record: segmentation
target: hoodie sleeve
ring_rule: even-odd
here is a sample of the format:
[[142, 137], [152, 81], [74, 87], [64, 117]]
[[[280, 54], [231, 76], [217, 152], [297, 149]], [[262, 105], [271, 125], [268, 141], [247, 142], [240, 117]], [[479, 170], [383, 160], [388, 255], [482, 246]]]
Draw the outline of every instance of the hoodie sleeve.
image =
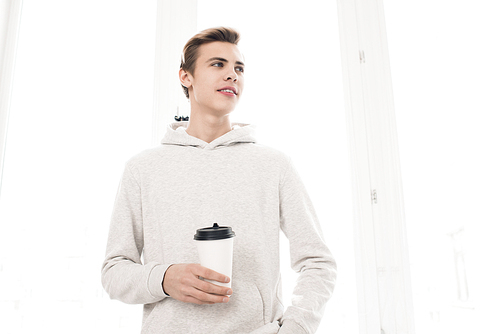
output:
[[111, 299], [117, 299], [128, 304], [145, 304], [157, 302], [167, 297], [162, 288], [163, 276], [169, 265], [152, 262], [142, 265], [141, 256], [143, 248], [143, 227], [141, 201], [141, 189], [128, 164], [123, 174], [116, 197], [111, 219], [105, 258], [102, 268], [101, 275], [102, 284]]
[[336, 280], [336, 263], [323, 238], [321, 228], [312, 204], [304, 186], [290, 160], [288, 168], [281, 182], [280, 189], [280, 220], [281, 228], [289, 241], [291, 266], [299, 275], [292, 296], [292, 305], [287, 308], [284, 314], [280, 334], [314, 333], [317, 329], [324, 312], [326, 303], [332, 295]]

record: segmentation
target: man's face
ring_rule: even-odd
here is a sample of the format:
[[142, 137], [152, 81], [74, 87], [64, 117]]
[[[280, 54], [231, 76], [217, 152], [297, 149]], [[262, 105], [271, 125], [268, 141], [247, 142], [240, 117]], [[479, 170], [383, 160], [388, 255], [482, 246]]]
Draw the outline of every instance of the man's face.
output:
[[211, 42], [200, 46], [198, 50], [198, 57], [196, 61], [194, 75], [188, 73], [181, 69], [180, 74], [181, 83], [189, 89], [189, 95], [192, 110], [207, 112], [214, 115], [221, 116], [229, 114], [236, 106], [243, 91], [244, 83], [244, 69], [243, 58], [237, 46], [231, 43], [223, 42]]

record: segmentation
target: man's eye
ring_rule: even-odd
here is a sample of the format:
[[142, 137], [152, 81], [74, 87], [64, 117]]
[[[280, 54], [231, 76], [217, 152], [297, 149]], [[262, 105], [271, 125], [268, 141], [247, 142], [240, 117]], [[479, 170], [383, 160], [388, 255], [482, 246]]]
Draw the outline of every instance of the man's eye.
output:
[[219, 63], [215, 63], [211, 66], [222, 67], [223, 65], [223, 63], [221, 62], [217, 62]]
[[240, 73], [244, 73], [244, 68], [242, 67], [237, 67], [236, 70], [242, 72]]

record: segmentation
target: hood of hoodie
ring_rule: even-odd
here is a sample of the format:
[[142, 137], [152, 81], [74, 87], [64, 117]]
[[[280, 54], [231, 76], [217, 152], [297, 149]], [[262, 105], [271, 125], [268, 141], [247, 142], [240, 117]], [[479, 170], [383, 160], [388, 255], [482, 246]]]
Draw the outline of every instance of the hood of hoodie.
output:
[[164, 145], [189, 146], [208, 150], [241, 143], [256, 143], [255, 134], [255, 126], [242, 123], [232, 123], [231, 126], [232, 130], [208, 143], [200, 139], [190, 135], [186, 131], [188, 122], [177, 122], [169, 125], [166, 133], [161, 142]]

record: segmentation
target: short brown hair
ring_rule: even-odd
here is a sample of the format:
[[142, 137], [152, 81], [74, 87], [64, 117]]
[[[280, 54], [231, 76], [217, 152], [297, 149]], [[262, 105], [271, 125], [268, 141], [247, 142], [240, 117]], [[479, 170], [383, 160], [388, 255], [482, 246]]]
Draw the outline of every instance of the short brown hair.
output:
[[[240, 38], [239, 32], [234, 29], [225, 27], [218, 27], [216, 28], [210, 28], [202, 31], [192, 37], [186, 44], [183, 49], [180, 68], [194, 76], [195, 65], [198, 57], [198, 49], [201, 45], [216, 41], [227, 42], [237, 45]], [[181, 85], [186, 96], [189, 100], [189, 95], [188, 88]]]

